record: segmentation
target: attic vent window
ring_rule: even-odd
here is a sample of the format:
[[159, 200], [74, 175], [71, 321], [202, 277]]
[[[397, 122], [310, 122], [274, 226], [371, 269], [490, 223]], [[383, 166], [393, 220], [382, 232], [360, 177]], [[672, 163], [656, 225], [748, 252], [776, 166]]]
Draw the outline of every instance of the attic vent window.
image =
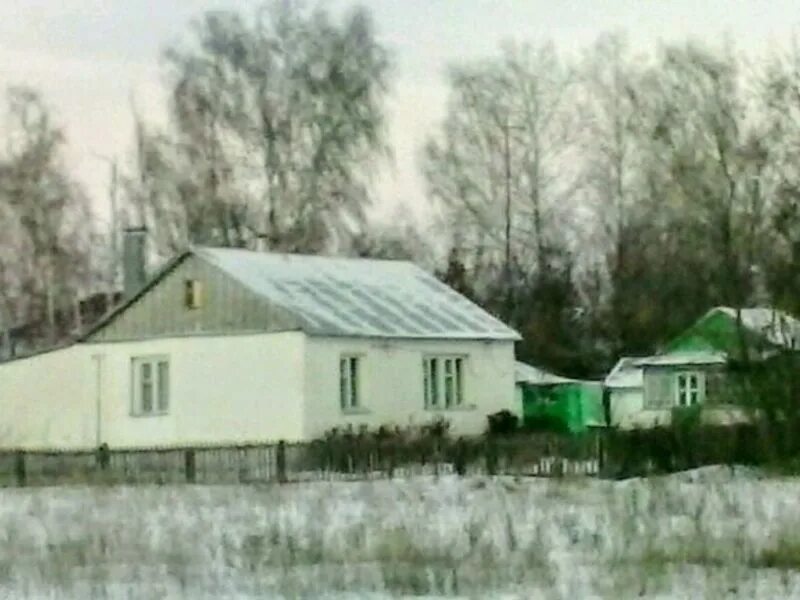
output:
[[184, 303], [186, 308], [191, 309], [199, 309], [202, 305], [202, 286], [200, 281], [195, 279], [190, 279], [185, 281], [184, 294]]

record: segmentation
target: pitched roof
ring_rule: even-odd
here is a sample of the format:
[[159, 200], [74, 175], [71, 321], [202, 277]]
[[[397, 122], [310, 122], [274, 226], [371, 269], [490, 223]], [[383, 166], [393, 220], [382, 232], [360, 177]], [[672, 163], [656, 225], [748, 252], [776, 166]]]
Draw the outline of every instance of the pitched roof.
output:
[[516, 332], [478, 306], [411, 262], [267, 253], [225, 248], [197, 248], [193, 252], [271, 303], [282, 307], [300, 319], [302, 329], [311, 335], [339, 335], [373, 337], [486, 339], [520, 339]]
[[311, 335], [395, 338], [514, 340], [521, 339], [518, 333], [411, 262], [255, 252], [242, 249], [195, 247], [172, 259], [131, 298], [116, 309], [94, 328], [84, 335], [85, 339], [112, 320], [155, 285], [191, 254], [218, 268], [271, 304], [283, 308], [296, 318], [300, 329]]
[[702, 365], [727, 364], [727, 355], [721, 352], [707, 351], [686, 351], [684, 352], [677, 352], [652, 356], [636, 360], [636, 364], [640, 366], [657, 366]]
[[643, 368], [637, 364], [640, 358], [632, 357], [622, 357], [616, 364], [606, 377], [603, 384], [607, 387], [620, 388], [636, 388], [643, 387]]
[[515, 383], [525, 383], [537, 385], [549, 385], [563, 383], [572, 383], [578, 381], [557, 375], [519, 361], [515, 362]]
[[[788, 313], [777, 309], [766, 307], [759, 307], [755, 308], [743, 308], [738, 310], [741, 320], [742, 326], [755, 334], [760, 336], [773, 345], [793, 349], [800, 349], [800, 321]], [[709, 312], [720, 311], [735, 320], [737, 316], [737, 308], [719, 306]]]

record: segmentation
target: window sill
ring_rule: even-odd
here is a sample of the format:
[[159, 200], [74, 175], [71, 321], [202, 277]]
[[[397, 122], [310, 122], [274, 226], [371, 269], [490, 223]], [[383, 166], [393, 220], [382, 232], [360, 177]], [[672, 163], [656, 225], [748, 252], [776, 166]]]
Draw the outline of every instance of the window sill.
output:
[[353, 407], [351, 408], [342, 408], [341, 413], [345, 415], [366, 415], [371, 414], [371, 411], [365, 408], [361, 407]]
[[166, 411], [159, 412], [139, 413], [129, 413], [129, 416], [135, 418], [140, 418], [159, 417], [168, 416], [170, 412]]
[[477, 406], [473, 404], [468, 405], [460, 405], [448, 407], [430, 406], [425, 407], [426, 412], [434, 412], [438, 413], [443, 412], [467, 412], [476, 410]]

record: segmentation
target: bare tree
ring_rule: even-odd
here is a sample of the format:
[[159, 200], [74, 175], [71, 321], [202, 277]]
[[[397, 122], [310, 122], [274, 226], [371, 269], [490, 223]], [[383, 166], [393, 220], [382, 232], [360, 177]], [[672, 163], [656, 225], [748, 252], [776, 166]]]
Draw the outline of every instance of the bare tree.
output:
[[308, 14], [289, 3], [275, 3], [260, 8], [250, 20], [231, 12], [209, 12], [193, 27], [193, 43], [171, 48], [164, 54], [171, 82], [170, 127], [161, 133], [138, 128], [138, 160], [130, 186], [132, 198], [155, 228], [164, 229], [158, 239], [171, 247], [189, 242], [242, 246], [263, 235], [273, 249], [315, 251], [336, 245], [363, 225], [369, 198], [369, 182], [377, 161], [386, 154], [383, 99], [388, 86], [389, 54], [378, 43], [367, 11], [354, 10], [340, 23], [334, 23], [323, 9]]
[[73, 326], [80, 325], [78, 314], [72, 310], [80, 295], [91, 284], [92, 272], [89, 247], [92, 240], [91, 216], [87, 199], [81, 188], [69, 177], [60, 161], [59, 154], [64, 141], [62, 132], [53, 122], [40, 96], [32, 88], [16, 87], [7, 92], [6, 146], [0, 160], [0, 212], [3, 231], [0, 276], [4, 282], [0, 290], [2, 317], [5, 328], [17, 323], [46, 323], [45, 337], [52, 342]]
[[[543, 275], [553, 257], [553, 250], [566, 246], [569, 231], [554, 224], [568, 222], [564, 208], [575, 187], [567, 161], [571, 147], [571, 114], [566, 108], [572, 71], [562, 64], [551, 44], [537, 47], [509, 45], [500, 58], [454, 67], [450, 73], [450, 106], [440, 133], [429, 140], [425, 148], [424, 169], [431, 198], [443, 206], [454, 233], [454, 242], [471, 269], [502, 270], [507, 293], [513, 287], [509, 276], [524, 265]], [[510, 318], [514, 308], [507, 303], [503, 311]]]

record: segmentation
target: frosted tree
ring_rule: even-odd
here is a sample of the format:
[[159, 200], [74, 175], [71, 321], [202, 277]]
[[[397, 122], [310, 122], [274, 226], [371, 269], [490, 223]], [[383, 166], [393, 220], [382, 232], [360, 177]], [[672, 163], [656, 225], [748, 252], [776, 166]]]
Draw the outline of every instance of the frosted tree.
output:
[[168, 49], [164, 56], [170, 83], [169, 128], [159, 132], [139, 127], [137, 165], [128, 187], [139, 217], [146, 218], [163, 246], [179, 247], [189, 242], [244, 246], [263, 235], [272, 249], [317, 251], [335, 246], [364, 225], [371, 175], [380, 159], [386, 155], [383, 99], [387, 89], [390, 64], [388, 53], [377, 41], [369, 13], [360, 9], [352, 11], [340, 22], [334, 22], [325, 10], [306, 12], [290, 3], [273, 3], [262, 7], [248, 18], [234, 12], [210, 12], [193, 26], [191, 41]]
[[[73, 326], [79, 325], [78, 312], [73, 310], [81, 294], [91, 283], [90, 243], [92, 239], [91, 216], [87, 199], [81, 188], [69, 176], [60, 159], [64, 138], [60, 128], [55, 124], [38, 93], [29, 88], [17, 87], [9, 90], [6, 96], [5, 147], [0, 155], [0, 273], [0, 314], [5, 328], [18, 323], [46, 323], [44, 336], [53, 341]], [[65, 315], [76, 316], [75, 321]]]

